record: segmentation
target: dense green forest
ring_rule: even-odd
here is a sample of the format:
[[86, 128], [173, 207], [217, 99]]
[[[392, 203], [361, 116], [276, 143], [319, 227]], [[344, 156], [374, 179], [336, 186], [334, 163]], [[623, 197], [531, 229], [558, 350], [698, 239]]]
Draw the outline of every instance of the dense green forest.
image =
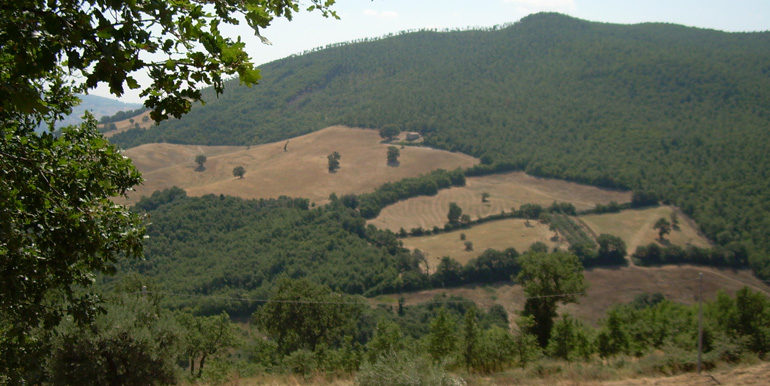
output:
[[[165, 291], [185, 295], [210, 295], [206, 298], [173, 298], [173, 303], [167, 305], [176, 308], [189, 306], [199, 313], [211, 314], [224, 309], [236, 315], [252, 311], [258, 302], [252, 299], [263, 299], [270, 293], [273, 284], [279, 277], [306, 278], [345, 293], [369, 295], [424, 287], [427, 279], [421, 272], [419, 257], [402, 248], [393, 233], [365, 226], [365, 220], [355, 211], [345, 206], [338, 200], [327, 206], [311, 209], [305, 199], [282, 198], [267, 200], [248, 200], [225, 196], [187, 197], [182, 189], [174, 188], [157, 192], [137, 203], [134, 210], [148, 214], [147, 238], [144, 244], [145, 259], [124, 261], [117, 278], [105, 278], [106, 284], [119, 282], [121, 277], [129, 273], [137, 273], [151, 279]], [[222, 300], [220, 296], [243, 297], [243, 301]]]
[[599, 185], [646, 191], [680, 207], [695, 219], [710, 238], [725, 246], [736, 241], [750, 247], [752, 267], [762, 278], [770, 278], [770, 238], [770, 177], [770, 159], [766, 156], [770, 133], [770, 33], [730, 33], [664, 24], [619, 25], [587, 22], [556, 14], [537, 14], [505, 28], [482, 31], [416, 32], [358, 44], [344, 44], [303, 55], [283, 59], [263, 66], [264, 79], [256, 90], [229, 84], [228, 92], [216, 100], [211, 92], [206, 106], [195, 108], [181, 120], [162, 123], [160, 130], [128, 131], [112, 139], [123, 147], [158, 141], [201, 144], [252, 144], [278, 140], [337, 124], [377, 128], [389, 124], [424, 133], [426, 145], [468, 153], [509, 169], [522, 169], [533, 175], [563, 178]]

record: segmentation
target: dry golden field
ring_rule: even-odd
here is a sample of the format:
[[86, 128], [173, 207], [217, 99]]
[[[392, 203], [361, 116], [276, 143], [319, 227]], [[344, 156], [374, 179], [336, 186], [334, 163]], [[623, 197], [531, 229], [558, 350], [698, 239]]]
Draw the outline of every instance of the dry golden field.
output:
[[[342, 194], [370, 192], [384, 183], [421, 175], [440, 168], [448, 170], [473, 166], [478, 162], [475, 158], [462, 154], [421, 147], [408, 146], [400, 150], [400, 167], [388, 166], [386, 162], [387, 143], [382, 143], [377, 131], [336, 126], [288, 140], [287, 152], [282, 151], [286, 141], [255, 146], [208, 146], [161, 144], [147, 144], [128, 149], [124, 153], [132, 159], [142, 173], [145, 180], [129, 197], [129, 202], [134, 202], [144, 195], [148, 195], [156, 190], [177, 186], [186, 190], [189, 195], [223, 194], [248, 198], [269, 198], [283, 195], [307, 198], [316, 203], [324, 203], [331, 193]], [[335, 173], [328, 173], [327, 155], [335, 151], [340, 152], [340, 169]], [[204, 171], [197, 171], [194, 157], [199, 154], [207, 155]], [[243, 179], [236, 179], [231, 172], [237, 166], [242, 166], [247, 170]]]
[[[499, 213], [503, 211], [510, 212], [512, 208], [518, 209], [522, 204], [531, 203], [547, 206], [555, 201], [572, 203], [579, 210], [594, 208], [597, 203], [606, 204], [612, 201], [622, 203], [630, 201], [632, 193], [605, 189], [554, 179], [547, 179], [530, 176], [522, 172], [509, 173], [467, 178], [466, 186], [442, 190], [435, 196], [420, 196], [401, 201], [383, 209], [379, 216], [368, 222], [380, 228], [397, 231], [402, 227], [407, 230], [418, 227], [429, 229], [435, 226], [443, 227], [446, 222], [449, 203], [455, 202], [473, 219]], [[487, 204], [481, 201], [482, 192], [488, 192], [490, 196]]]
[[[503, 250], [513, 246], [517, 251], [522, 252], [527, 249], [534, 241], [543, 241], [550, 249], [556, 246], [565, 246], [567, 244], [550, 241], [554, 234], [547, 225], [534, 221], [529, 221], [529, 227], [524, 219], [506, 219], [481, 224], [465, 229], [433, 235], [417, 237], [410, 237], [402, 239], [404, 246], [412, 250], [418, 249], [426, 253], [430, 270], [434, 269], [444, 256], [449, 256], [463, 264], [479, 255], [489, 248]], [[473, 251], [465, 251], [465, 241], [471, 241], [474, 247]], [[466, 240], [461, 240], [460, 234], [466, 234]]]
[[[149, 110], [131, 118], [116, 122], [115, 122], [116, 129], [103, 133], [104, 137], [108, 138], [116, 134], [126, 131], [135, 127], [135, 124], [138, 124], [140, 128], [147, 129], [151, 128], [155, 124], [153, 120], [149, 118]], [[143, 120], [146, 116], [148, 120]], [[135, 120], [132, 124], [131, 119]]]
[[[443, 256], [449, 256], [463, 264], [472, 258], [479, 256], [485, 249], [492, 248], [498, 250], [513, 247], [522, 252], [535, 242], [539, 241], [545, 243], [550, 248], [568, 249], [569, 245], [563, 237], [555, 237], [555, 233], [549, 230], [548, 226], [532, 220], [527, 227], [525, 219], [507, 219], [488, 222], [465, 229], [433, 235], [416, 237], [408, 237], [403, 239], [404, 246], [411, 249], [419, 249], [427, 254], [430, 267], [435, 267]], [[581, 216], [577, 218], [589, 228], [594, 237], [603, 233], [612, 234], [622, 238], [626, 242], [628, 254], [632, 254], [638, 246], [657, 242], [657, 232], [651, 227], [661, 217], [670, 218], [671, 213], [677, 212], [681, 229], [672, 231], [666, 238], [672, 244], [684, 246], [689, 244], [702, 247], [710, 247], [709, 241], [698, 233], [696, 223], [671, 205], [637, 210], [627, 210], [617, 213]], [[473, 242], [473, 251], [465, 251], [464, 241]], [[466, 235], [466, 241], [460, 239], [460, 234]]]
[[698, 232], [697, 224], [678, 209], [671, 206], [660, 206], [651, 208], [627, 210], [617, 213], [581, 216], [580, 219], [596, 234], [606, 233], [615, 235], [623, 239], [626, 243], [629, 254], [633, 253], [638, 246], [658, 241], [658, 233], [653, 227], [654, 223], [661, 217], [669, 219], [672, 213], [676, 213], [679, 220], [680, 230], [673, 230], [666, 238], [670, 243], [683, 246], [688, 245], [703, 247], [711, 246], [708, 240]]

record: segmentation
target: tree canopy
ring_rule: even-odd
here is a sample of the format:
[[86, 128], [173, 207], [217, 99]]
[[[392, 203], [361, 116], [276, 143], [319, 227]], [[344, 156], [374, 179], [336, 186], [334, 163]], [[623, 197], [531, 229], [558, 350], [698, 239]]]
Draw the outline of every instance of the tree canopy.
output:
[[[116, 97], [122, 95], [126, 88], [142, 88], [141, 94], [155, 121], [186, 114], [194, 100], [201, 100], [201, 87], [212, 86], [216, 93], [222, 93], [226, 77], [237, 74], [241, 83], [253, 86], [259, 79], [259, 73], [244, 50], [244, 42], [225, 36], [222, 30], [243, 20], [258, 34], [276, 18], [290, 18], [301, 9], [298, 0], [269, 1], [257, 0], [211, 2], [202, 0], [131, 2], [94, 0], [66, 1], [14, 1], [0, 8], [0, 215], [3, 219], [0, 232], [0, 379], [22, 384], [44, 348], [45, 336], [66, 314], [79, 323], [93, 322], [98, 297], [88, 291], [97, 273], [112, 273], [119, 256], [140, 256], [144, 231], [139, 216], [109, 199], [123, 195], [141, 180], [138, 172], [124, 156], [98, 133], [95, 120], [88, 115], [80, 127], [65, 127], [59, 135], [34, 133], [43, 121], [51, 128], [78, 103], [77, 92], [85, 93], [104, 81]], [[310, 0], [308, 10], [319, 10], [324, 16], [336, 16], [330, 8], [335, 0]], [[134, 71], [146, 70], [151, 82], [142, 87], [134, 77]], [[43, 339], [33, 339], [30, 332], [40, 327], [44, 332]]]
[[528, 298], [526, 302], [523, 314], [534, 318], [534, 322], [531, 332], [537, 336], [541, 347], [546, 347], [550, 338], [558, 303], [572, 303], [577, 301], [578, 295], [582, 294], [586, 288], [583, 276], [583, 268], [577, 256], [564, 252], [556, 252], [551, 254], [539, 253], [529, 253], [522, 256], [520, 260], [521, 270], [515, 279], [524, 286], [524, 291]]
[[[3, 112], [48, 111], [60, 96], [75, 89], [86, 91], [101, 82], [107, 82], [113, 95], [121, 96], [127, 88], [140, 89], [146, 106], [152, 108], [151, 116], [157, 121], [173, 116], [178, 118], [189, 110], [192, 101], [200, 100], [200, 87], [210, 85], [221, 94], [227, 76], [237, 74], [241, 84], [254, 85], [261, 77], [245, 50], [245, 44], [239, 38], [233, 39], [222, 32], [229, 26], [240, 24], [242, 19], [258, 35], [277, 18], [291, 19], [300, 9], [299, 1], [291, 0], [272, 1], [258, 0], [209, 2], [202, 0], [188, 0], [177, 2], [121, 2], [96, 0], [80, 1], [67, 0], [55, 2], [16, 1], [3, 7], [0, 19], [0, 74], [0, 97]], [[320, 11], [324, 16], [337, 16], [330, 8], [335, 0], [311, 0], [307, 9]], [[152, 83], [142, 87], [134, 77], [134, 72], [145, 69]]]

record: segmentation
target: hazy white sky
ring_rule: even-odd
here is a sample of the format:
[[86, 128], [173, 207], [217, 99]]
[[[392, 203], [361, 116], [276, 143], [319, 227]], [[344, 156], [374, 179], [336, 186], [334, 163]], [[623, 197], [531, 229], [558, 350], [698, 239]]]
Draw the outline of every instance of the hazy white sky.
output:
[[[261, 34], [271, 41], [273, 45], [264, 45], [246, 29], [239, 33], [247, 43], [248, 51], [257, 64], [261, 64], [309, 49], [332, 43], [379, 36], [408, 29], [429, 28], [463, 28], [471, 26], [487, 27], [516, 21], [529, 14], [544, 11], [555, 11], [586, 20], [628, 24], [646, 22], [665, 22], [733, 32], [770, 30], [770, 0], [527, 0], [338, 0], [334, 8], [340, 16], [340, 20], [324, 19], [317, 13], [303, 13], [295, 16], [293, 21], [277, 21]], [[126, 102], [140, 102], [138, 94], [129, 92], [120, 99]], [[110, 96], [106, 87], [100, 87], [90, 92], [95, 95]], [[143, 76], [137, 76], [141, 83]]]

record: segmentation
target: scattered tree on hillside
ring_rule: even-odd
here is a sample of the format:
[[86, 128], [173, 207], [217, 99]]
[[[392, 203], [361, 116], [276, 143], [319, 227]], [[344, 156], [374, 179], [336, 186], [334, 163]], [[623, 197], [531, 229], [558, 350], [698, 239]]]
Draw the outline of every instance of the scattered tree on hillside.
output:
[[379, 131], [379, 133], [380, 137], [387, 140], [387, 141], [391, 141], [400, 134], [400, 130], [397, 126], [392, 124], [387, 124], [389, 125], [384, 125]]
[[666, 219], [661, 217], [657, 221], [652, 228], [658, 231], [660, 241], [664, 241], [664, 237], [671, 232], [671, 223]]
[[473, 243], [470, 241], [465, 241], [464, 245], [465, 247], [465, 251], [473, 251]]
[[671, 227], [673, 231], [674, 230], [679, 231], [680, 229], [679, 223], [678, 216], [676, 212], [672, 212], [670, 216]]
[[577, 301], [577, 296], [585, 291], [586, 287], [583, 276], [583, 268], [577, 256], [564, 252], [547, 253], [527, 253], [520, 258], [521, 270], [515, 280], [523, 285], [527, 298], [522, 315], [533, 317], [534, 324], [531, 328], [530, 332], [537, 336], [540, 346], [545, 348], [549, 341], [558, 304], [573, 303]]
[[[380, 356], [390, 353], [399, 351], [405, 349], [405, 344], [401, 330], [398, 324], [388, 320], [380, 320], [375, 328], [373, 338], [367, 343], [367, 356], [370, 362], [374, 363]], [[402, 296], [399, 300], [399, 315], [403, 315]]]
[[605, 264], [616, 263], [623, 262], [627, 253], [625, 242], [620, 238], [616, 236], [608, 234], [600, 234], [597, 238], [597, 244], [599, 245], [598, 254], [598, 258]]
[[241, 179], [242, 179], [245, 173], [245, 168], [242, 166], [238, 166], [233, 169], [233, 175], [238, 178]]
[[454, 351], [457, 345], [456, 324], [455, 320], [450, 316], [445, 308], [441, 308], [437, 316], [430, 322], [430, 331], [428, 337], [428, 352], [435, 362], [440, 362]]
[[200, 154], [196, 156], [194, 161], [198, 164], [197, 168], [194, 170], [198, 171], [202, 171], [205, 170], [204, 164], [207, 160], [206, 156], [202, 154]]
[[306, 279], [291, 280], [286, 278], [277, 282], [275, 293], [270, 297], [271, 301], [262, 306], [254, 315], [253, 320], [259, 329], [277, 342], [282, 353], [287, 354], [302, 348], [313, 350], [320, 344], [331, 346], [346, 333], [352, 331], [365, 305], [353, 297], [332, 292], [327, 286], [316, 284]]
[[462, 214], [462, 209], [454, 202], [450, 202], [449, 205], [449, 209], [447, 217], [450, 224], [455, 224], [459, 223], [459, 220]]
[[[236, 342], [234, 328], [229, 316], [223, 312], [222, 314], [213, 316], [194, 316], [190, 314], [183, 313], [178, 316], [178, 320], [183, 329], [183, 338], [182, 351], [188, 362], [190, 367], [190, 375], [200, 378], [207, 358], [210, 358], [225, 351], [229, 348], [234, 346]], [[196, 360], [198, 364], [197, 369], [197, 374], [195, 373], [196, 365]]]
[[330, 173], [334, 173], [335, 172], [339, 169], [340, 165], [339, 161], [341, 157], [339, 153], [335, 151], [327, 156], [328, 162], [328, 169]]
[[542, 350], [538, 343], [537, 336], [531, 333], [535, 324], [534, 318], [530, 315], [528, 316], [521, 316], [516, 321], [516, 329], [513, 342], [513, 351], [519, 365], [523, 367], [529, 362], [535, 359], [541, 354]]
[[400, 152], [398, 148], [394, 146], [389, 146], [387, 150], [387, 164], [391, 166], [398, 166], [399, 163], [398, 159], [400, 155]]
[[465, 312], [462, 334], [462, 359], [465, 365], [467, 371], [470, 371], [479, 358], [479, 342], [481, 333], [477, 318], [476, 308], [472, 306]]
[[482, 202], [483, 203], [487, 203], [490, 196], [491, 195], [487, 192], [482, 192], [481, 198]]

